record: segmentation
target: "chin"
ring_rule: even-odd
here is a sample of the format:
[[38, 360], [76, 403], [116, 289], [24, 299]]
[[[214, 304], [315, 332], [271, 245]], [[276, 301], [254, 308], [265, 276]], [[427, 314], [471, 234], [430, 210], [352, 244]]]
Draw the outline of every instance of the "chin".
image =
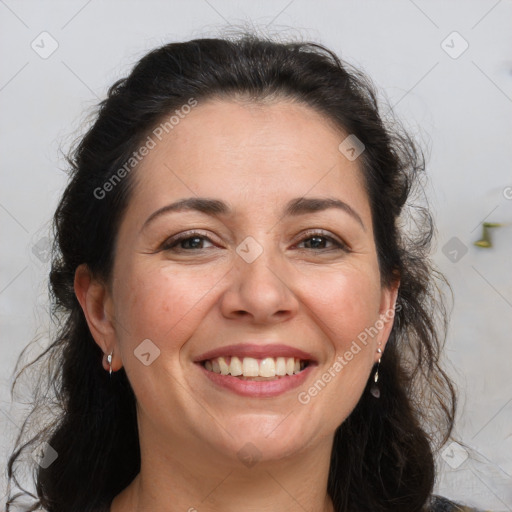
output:
[[223, 425], [227, 432], [224, 437], [224, 441], [227, 445], [222, 448], [223, 452], [227, 450], [235, 454], [239, 461], [246, 458], [263, 461], [272, 461], [279, 460], [301, 451], [309, 444], [310, 438], [304, 428], [304, 422], [298, 422], [295, 414], [283, 414], [285, 415], [245, 414], [231, 421], [224, 420]]

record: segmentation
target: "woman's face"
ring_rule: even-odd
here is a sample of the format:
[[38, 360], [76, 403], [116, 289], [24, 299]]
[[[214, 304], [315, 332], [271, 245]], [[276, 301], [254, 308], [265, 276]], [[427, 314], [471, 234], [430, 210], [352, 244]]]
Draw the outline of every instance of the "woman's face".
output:
[[[115, 370], [123, 364], [137, 399], [139, 428], [145, 435], [174, 444], [176, 449], [187, 449], [237, 460], [249, 442], [262, 458], [272, 460], [313, 446], [321, 439], [329, 439], [359, 401], [371, 371], [389, 334], [396, 290], [381, 289], [369, 201], [364, 188], [359, 159], [348, 159], [338, 147], [347, 136], [307, 106], [284, 101], [255, 105], [222, 99], [200, 103], [162, 138], [134, 171], [135, 187], [119, 229], [112, 278], [105, 302], [106, 318], [112, 320], [113, 330], [103, 341], [114, 351]], [[246, 372], [290, 369], [289, 357], [310, 361], [303, 374], [254, 380], [216, 373], [204, 367], [237, 373], [236, 355]], [[192, 198], [189, 208], [170, 208], [174, 203]], [[213, 355], [227, 357], [213, 362]]]

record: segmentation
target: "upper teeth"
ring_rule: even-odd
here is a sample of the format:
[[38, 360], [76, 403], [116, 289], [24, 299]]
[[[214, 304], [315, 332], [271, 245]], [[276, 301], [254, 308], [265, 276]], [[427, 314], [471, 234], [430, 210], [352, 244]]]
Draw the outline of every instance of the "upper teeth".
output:
[[301, 371], [306, 363], [297, 358], [289, 357], [290, 358], [280, 357], [275, 358], [269, 357], [262, 359], [257, 359], [250, 357], [245, 357], [241, 359], [235, 356], [231, 357], [220, 357], [205, 361], [204, 365], [207, 370], [226, 375], [252, 377], [272, 377], [276, 376], [292, 375]]

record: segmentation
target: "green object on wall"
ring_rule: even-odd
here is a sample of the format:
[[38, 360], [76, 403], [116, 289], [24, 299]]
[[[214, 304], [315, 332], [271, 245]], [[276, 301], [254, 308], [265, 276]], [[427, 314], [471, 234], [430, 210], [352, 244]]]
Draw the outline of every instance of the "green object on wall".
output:
[[489, 228], [501, 227], [503, 224], [497, 223], [484, 222], [482, 230], [482, 237], [478, 241], [474, 242], [474, 245], [479, 247], [488, 248], [492, 247], [492, 243], [490, 237]]

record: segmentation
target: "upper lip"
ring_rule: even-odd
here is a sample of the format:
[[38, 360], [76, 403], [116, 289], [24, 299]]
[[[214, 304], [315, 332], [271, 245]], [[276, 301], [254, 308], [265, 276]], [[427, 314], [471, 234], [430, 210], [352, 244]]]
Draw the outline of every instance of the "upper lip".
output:
[[311, 354], [292, 346], [281, 344], [269, 344], [263, 345], [246, 343], [244, 344], [229, 345], [213, 349], [202, 354], [193, 360], [197, 363], [223, 356], [235, 356], [240, 358], [247, 357], [251, 357], [257, 359], [261, 359], [267, 357], [292, 357], [311, 362], [316, 362], [314, 358]]

